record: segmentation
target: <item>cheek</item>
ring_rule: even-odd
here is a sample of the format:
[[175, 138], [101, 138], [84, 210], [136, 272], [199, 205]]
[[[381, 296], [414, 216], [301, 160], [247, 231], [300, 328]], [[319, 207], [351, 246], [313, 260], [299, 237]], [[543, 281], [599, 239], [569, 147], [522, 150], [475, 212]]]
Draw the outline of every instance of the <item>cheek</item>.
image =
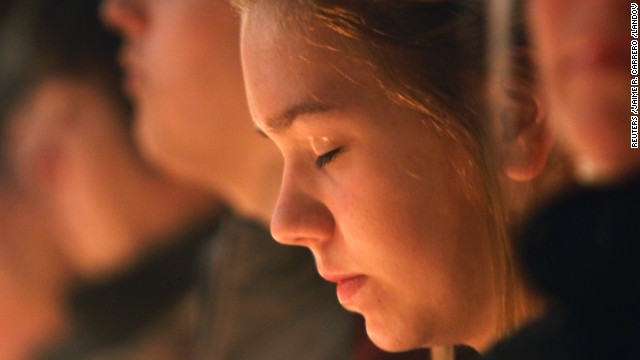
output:
[[351, 154], [346, 152], [344, 160], [339, 158], [329, 171], [334, 171], [338, 174], [326, 192], [333, 200], [327, 205], [337, 210], [333, 213], [338, 223], [354, 223], [353, 227], [360, 232], [379, 226], [386, 235], [398, 238], [421, 238], [439, 228], [443, 223], [456, 225], [460, 220], [457, 211], [478, 203], [477, 184], [471, 161], [462, 151], [454, 151], [459, 145], [424, 136], [429, 142], [415, 141], [416, 146], [412, 147], [402, 144], [384, 143], [382, 138], [370, 147], [357, 149]]
[[197, 49], [194, 44], [193, 38], [190, 42], [185, 43], [186, 39], [180, 34], [171, 34], [161, 29], [157, 33], [150, 35], [150, 40], [147, 44], [144, 55], [148, 68], [144, 69], [149, 79], [151, 90], [157, 93], [154, 95], [162, 94], [170, 99], [176, 97], [181, 97], [184, 92], [189, 92], [191, 86], [190, 82], [196, 78], [196, 74], [202, 65], [198, 64]]
[[420, 166], [400, 161], [395, 162], [393, 166], [372, 164], [353, 185], [361, 184], [357, 189], [343, 200], [349, 214], [355, 214], [360, 220], [358, 230], [365, 233], [361, 237], [372, 241], [371, 250], [384, 249], [376, 252], [381, 263], [392, 262], [387, 258], [393, 258], [393, 271], [402, 272], [399, 276], [411, 277], [416, 269], [429, 268], [431, 278], [450, 279], [460, 263], [475, 263], [474, 256], [483, 251], [483, 244], [487, 243], [486, 215], [477, 189], [481, 187], [471, 160], [461, 151], [438, 152], [435, 146], [432, 154], [418, 153], [414, 155], [421, 159], [432, 157], [435, 161], [426, 161]]
[[425, 211], [424, 182], [413, 180], [407, 181], [404, 174], [393, 174], [386, 165], [381, 167], [379, 163], [358, 163], [358, 171], [337, 179], [335, 187], [328, 192], [332, 194], [331, 200], [328, 204], [332, 211], [339, 229], [349, 245], [359, 254], [364, 254], [368, 261], [386, 263], [409, 256], [417, 251], [424, 233], [420, 224], [424, 223], [424, 217], [429, 215]]
[[207, 64], [207, 59], [205, 55], [209, 54], [209, 62], [214, 57], [211, 48], [214, 39], [207, 35], [207, 28], [199, 15], [195, 20], [189, 5], [182, 6], [178, 4], [171, 6], [165, 4], [158, 6], [149, 25], [148, 31], [140, 41], [140, 58], [142, 70], [146, 71], [145, 76], [149, 77], [150, 87], [158, 92], [156, 96], [160, 95], [160, 90], [166, 98], [179, 97], [190, 88], [192, 82], [198, 83]]
[[566, 17], [567, 9], [571, 6], [570, 1], [562, 0], [557, 1], [551, 0], [536, 0], [528, 2], [528, 15], [529, 23], [533, 33], [534, 41], [538, 50], [538, 55], [543, 66], [548, 68], [549, 63], [553, 60], [554, 56], [561, 53], [560, 48], [563, 44], [559, 40], [563, 33], [563, 28], [566, 24]]
[[563, 25], [568, 11], [575, 7], [575, 3], [580, 3], [573, 0], [538, 0], [534, 1], [529, 1], [527, 4], [528, 15], [531, 23], [535, 28], [549, 34], [553, 33], [553, 30], [558, 28]]

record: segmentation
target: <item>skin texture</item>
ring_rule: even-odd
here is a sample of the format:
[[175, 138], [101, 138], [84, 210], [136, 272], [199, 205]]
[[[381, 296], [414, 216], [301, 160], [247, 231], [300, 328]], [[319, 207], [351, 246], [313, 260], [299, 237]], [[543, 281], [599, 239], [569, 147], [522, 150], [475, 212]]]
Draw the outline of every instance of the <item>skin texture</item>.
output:
[[127, 73], [126, 86], [136, 102], [136, 135], [146, 156], [160, 166], [179, 176], [205, 185], [239, 210], [268, 221], [279, 185], [281, 161], [274, 146], [255, 134], [246, 105], [239, 51], [239, 17], [225, 0], [106, 0], [103, 4], [102, 17], [108, 25], [120, 32], [126, 42], [121, 53], [121, 61]]
[[[492, 289], [486, 208], [482, 204], [479, 179], [471, 159], [460, 144], [436, 131], [422, 115], [397, 104], [387, 97], [369, 71], [345, 52], [330, 49], [355, 47], [312, 21], [305, 23], [304, 37], [293, 31], [279, 27], [270, 11], [258, 6], [250, 11], [244, 20], [242, 39], [243, 62], [250, 109], [257, 126], [278, 145], [285, 159], [283, 183], [271, 225], [273, 235], [281, 243], [308, 247], [313, 252], [320, 275], [333, 282], [358, 277], [356, 291], [347, 296], [345, 281], [338, 285], [339, 300], [348, 309], [364, 315], [369, 336], [381, 348], [394, 351], [426, 346], [465, 343], [482, 349], [496, 339], [496, 297]], [[300, 114], [290, 125], [279, 116], [302, 110]]]
[[538, 59], [541, 71], [543, 88], [550, 108], [549, 116], [559, 139], [571, 156], [582, 182], [606, 182], [624, 177], [640, 168], [640, 158], [637, 149], [630, 149], [630, 121], [629, 117], [630, 63], [629, 32], [630, 2], [623, 0], [538, 0], [527, 2], [530, 24], [538, 52]]

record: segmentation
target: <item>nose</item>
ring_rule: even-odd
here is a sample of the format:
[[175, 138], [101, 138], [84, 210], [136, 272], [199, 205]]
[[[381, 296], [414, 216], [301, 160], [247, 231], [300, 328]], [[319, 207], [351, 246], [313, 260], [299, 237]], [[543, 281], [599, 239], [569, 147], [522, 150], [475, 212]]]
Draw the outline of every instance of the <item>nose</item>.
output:
[[281, 244], [303, 246], [310, 248], [319, 246], [327, 241], [333, 236], [335, 228], [335, 222], [331, 212], [319, 198], [312, 195], [302, 187], [296, 185], [295, 180], [288, 180], [284, 178], [278, 200], [271, 221], [271, 228], [272, 236]]
[[134, 0], [103, 0], [100, 11], [103, 22], [109, 27], [121, 33], [125, 38], [132, 39], [141, 35], [144, 30], [147, 21], [146, 16], [147, 16], [144, 1]]

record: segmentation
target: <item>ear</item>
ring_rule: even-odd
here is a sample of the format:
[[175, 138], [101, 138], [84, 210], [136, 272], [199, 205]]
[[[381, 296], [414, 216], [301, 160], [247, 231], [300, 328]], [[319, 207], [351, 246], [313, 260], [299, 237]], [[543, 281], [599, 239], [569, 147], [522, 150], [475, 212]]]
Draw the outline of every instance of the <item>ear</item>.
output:
[[503, 170], [507, 177], [515, 181], [529, 181], [537, 177], [545, 169], [554, 140], [553, 135], [547, 120], [547, 112], [544, 104], [537, 92], [528, 89], [517, 89], [506, 94], [509, 100], [500, 115], [498, 128], [499, 134], [498, 140], [503, 162], [502, 163]]

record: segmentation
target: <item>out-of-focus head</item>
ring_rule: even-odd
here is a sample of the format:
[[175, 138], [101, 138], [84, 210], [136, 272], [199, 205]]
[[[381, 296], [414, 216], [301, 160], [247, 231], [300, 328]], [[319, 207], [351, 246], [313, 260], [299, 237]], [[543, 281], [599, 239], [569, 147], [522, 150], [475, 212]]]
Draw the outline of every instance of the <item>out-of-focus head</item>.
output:
[[[126, 123], [128, 106], [126, 101], [119, 89], [119, 69], [113, 58], [118, 47], [118, 39], [104, 30], [97, 18], [97, 1], [66, 1], [60, 2], [33, 0], [15, 2], [8, 11], [7, 20], [2, 30], [2, 53], [5, 58], [1, 65], [0, 85], [4, 95], [0, 113], [2, 117], [3, 131], [10, 129], [16, 122], [10, 120], [20, 112], [18, 108], [28, 108], [30, 99], [41, 84], [53, 79], [71, 79], [77, 82], [90, 83], [93, 87], [100, 88], [101, 95], [120, 116], [123, 127]], [[11, 156], [4, 156], [4, 161], [13, 161], [13, 166], [3, 167], [5, 175], [17, 176], [23, 163]], [[64, 122], [65, 117], [59, 109], [56, 115], [58, 122]], [[31, 137], [46, 135], [45, 131], [32, 133]], [[10, 137], [4, 143], [17, 140]]]
[[527, 2], [529, 20], [537, 51], [542, 77], [543, 88], [550, 108], [550, 120], [557, 131], [558, 137], [572, 157], [581, 178], [585, 181], [607, 181], [640, 170], [640, 157], [637, 149], [631, 149], [631, 123], [629, 114], [630, 68], [630, 3], [624, 0], [537, 0]]
[[[107, 242], [98, 245], [87, 229], [100, 233], [99, 228], [93, 228], [97, 219], [109, 214], [89, 210], [99, 202], [89, 194], [100, 184], [108, 182], [112, 171], [120, 164], [122, 158], [113, 154], [133, 153], [133, 147], [127, 137], [128, 106], [119, 89], [119, 70], [114, 58], [118, 45], [118, 39], [104, 30], [97, 16], [98, 1], [62, 1], [30, 0], [17, 2], [11, 9], [8, 26], [2, 30], [3, 46], [13, 50], [14, 58], [3, 66], [1, 83], [4, 89], [11, 90], [11, 102], [4, 103], [2, 108], [3, 148], [3, 176], [41, 212], [47, 213], [46, 219], [54, 240], [65, 255], [73, 271], [84, 274], [103, 267], [119, 245]], [[103, 169], [102, 179], [98, 173], [97, 169]], [[16, 71], [9, 72], [5, 65]]]
[[29, 91], [11, 115], [6, 154], [16, 185], [44, 211], [54, 238], [75, 273], [82, 276], [92, 276], [109, 272], [118, 267], [137, 244], [131, 237], [127, 228], [118, 228], [116, 219], [122, 219], [129, 216], [112, 200], [127, 194], [119, 192], [115, 179], [125, 176], [116, 172], [129, 170], [127, 165], [133, 157], [133, 148], [127, 139], [127, 132], [122, 122], [123, 114], [99, 85], [73, 78], [53, 77], [41, 81]]
[[256, 125], [279, 146], [285, 160], [283, 183], [271, 226], [274, 237], [282, 243], [309, 247], [314, 254], [320, 275], [338, 284], [338, 298], [346, 308], [364, 314], [368, 333], [376, 344], [387, 350], [465, 343], [482, 350], [521, 321], [522, 289], [511, 258], [510, 242], [506, 234], [512, 212], [517, 212], [516, 197], [509, 191], [526, 185], [543, 170], [552, 143], [532, 95], [531, 67], [523, 61], [519, 82], [501, 91], [517, 105], [499, 121], [497, 132], [486, 111], [490, 88], [485, 62], [484, 1], [313, 1], [248, 0], [236, 2], [242, 12], [242, 55], [249, 106]]
[[75, 275], [90, 277], [104, 276], [129, 264], [168, 236], [163, 231], [173, 231], [188, 223], [204, 209], [210, 209], [213, 203], [209, 194], [190, 185], [177, 182], [156, 171], [138, 156], [129, 132], [130, 108], [120, 88], [120, 71], [115, 59], [119, 44], [118, 38], [106, 30], [98, 18], [98, 0], [30, 0], [19, 2], [15, 9], [22, 31], [7, 31], [22, 48], [16, 55], [20, 70], [6, 81], [14, 88], [15, 100], [3, 109], [3, 127], [6, 131], [3, 141], [4, 173], [46, 213], [57, 245], [65, 256]]
[[[126, 70], [126, 86], [136, 105], [136, 132], [145, 153], [150, 159], [179, 176], [199, 181], [216, 191], [233, 205], [254, 212], [264, 203], [271, 209], [278, 185], [279, 159], [275, 147], [257, 136], [249, 120], [244, 92], [239, 51], [239, 18], [233, 8], [225, 0], [104, 0], [103, 5], [103, 18], [107, 24], [121, 33], [125, 42], [119, 59]], [[270, 174], [274, 179], [266, 179], [262, 171], [267, 166], [275, 169]]]

